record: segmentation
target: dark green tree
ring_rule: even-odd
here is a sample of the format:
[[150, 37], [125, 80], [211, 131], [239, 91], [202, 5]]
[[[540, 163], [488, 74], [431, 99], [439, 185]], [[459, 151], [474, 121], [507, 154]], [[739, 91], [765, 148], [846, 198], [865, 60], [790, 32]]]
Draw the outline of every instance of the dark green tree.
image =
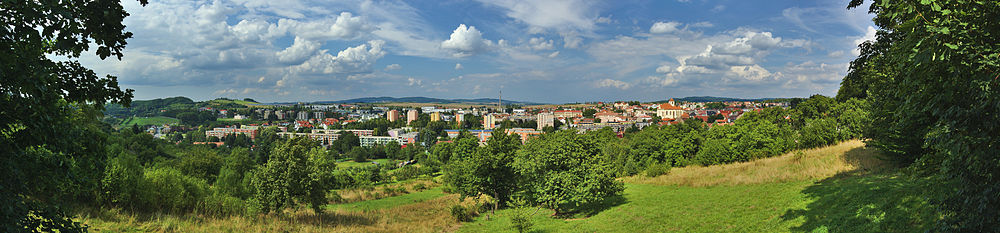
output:
[[[77, 62], [82, 53], [92, 51], [102, 59], [113, 56], [120, 59], [127, 39], [133, 34], [124, 31], [123, 19], [128, 15], [118, 1], [95, 1], [72, 0], [59, 2], [47, 1], [0, 1], [0, 48], [4, 51], [0, 58], [0, 106], [0, 154], [0, 185], [3, 189], [0, 202], [0, 231], [7, 232], [36, 231], [52, 231], [73, 232], [85, 229], [66, 215], [62, 196], [75, 195], [78, 190], [62, 189], [73, 186], [76, 181], [96, 190], [105, 157], [94, 151], [102, 147], [103, 139], [94, 135], [72, 135], [82, 127], [73, 123], [73, 114], [83, 114], [82, 118], [94, 120], [100, 111], [85, 111], [86, 105], [94, 105], [93, 109], [102, 110], [104, 104], [110, 102], [129, 105], [133, 91], [120, 89], [116, 77], [99, 75]], [[75, 175], [94, 174], [86, 179], [69, 179]], [[93, 144], [90, 149], [82, 150], [84, 144]], [[76, 142], [81, 138], [88, 138], [87, 142]], [[66, 58], [55, 62], [52, 57]]]

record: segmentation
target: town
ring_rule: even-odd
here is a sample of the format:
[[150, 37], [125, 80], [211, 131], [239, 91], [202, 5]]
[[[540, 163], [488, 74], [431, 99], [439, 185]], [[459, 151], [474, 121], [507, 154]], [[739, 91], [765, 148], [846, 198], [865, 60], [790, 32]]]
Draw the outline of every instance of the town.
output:
[[[279, 130], [278, 135], [286, 138], [307, 137], [317, 141], [328, 148], [345, 131], [359, 137], [360, 145], [366, 147], [392, 144], [398, 146], [419, 143], [423, 146], [430, 146], [429, 143], [447, 143], [464, 131], [473, 134], [482, 146], [491, 136], [493, 130], [500, 129], [507, 134], [516, 135], [524, 142], [543, 133], [574, 128], [581, 133], [607, 128], [621, 136], [627, 131], [635, 132], [651, 125], [662, 126], [680, 124], [686, 121], [700, 121], [709, 126], [732, 124], [746, 112], [757, 111], [770, 107], [788, 107], [790, 103], [772, 100], [766, 101], [678, 102], [671, 98], [663, 103], [641, 103], [637, 101], [600, 102], [573, 105], [503, 106], [501, 101], [494, 105], [471, 106], [466, 108], [433, 106], [415, 107], [391, 107], [368, 104], [257, 104], [237, 109], [221, 109], [210, 107], [200, 107], [197, 111], [215, 114], [219, 122], [246, 122], [242, 124], [223, 125], [204, 130], [204, 141], [192, 143], [220, 146], [225, 144], [222, 139], [231, 136], [242, 135], [251, 140], [255, 139], [262, 128], [272, 126]], [[147, 132], [160, 139], [175, 138], [168, 135], [184, 134], [184, 127], [175, 124], [149, 125]], [[440, 131], [420, 134], [420, 129], [430, 124], [441, 124]], [[378, 129], [376, 125], [387, 125], [395, 127]], [[422, 136], [431, 138], [424, 140], [418, 140]], [[364, 122], [385, 122], [372, 124]]]

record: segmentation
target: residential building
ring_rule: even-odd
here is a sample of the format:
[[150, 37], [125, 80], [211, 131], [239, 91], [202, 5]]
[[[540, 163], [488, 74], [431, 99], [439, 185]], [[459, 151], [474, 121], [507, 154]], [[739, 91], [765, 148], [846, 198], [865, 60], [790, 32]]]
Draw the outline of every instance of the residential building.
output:
[[552, 113], [541, 113], [537, 114], [537, 129], [540, 130], [547, 126], [554, 127], [555, 117], [556, 116]]
[[434, 122], [435, 121], [441, 121], [441, 112], [433, 112], [431, 113], [430, 114], [430, 121]]
[[418, 114], [417, 110], [413, 109], [412, 109], [407, 112], [407, 124], [409, 124], [413, 121], [417, 120], [418, 118]]
[[389, 110], [386, 115], [388, 120], [391, 122], [394, 122], [400, 118], [400, 112], [397, 110]]
[[464, 120], [464, 114], [462, 112], [458, 112], [456, 113], [454, 118], [456, 122], [463, 122]]
[[567, 118], [565, 119], [582, 117], [582, 111], [574, 110], [559, 110], [554, 112], [555, 117], [560, 118]]
[[505, 133], [509, 135], [516, 135], [521, 139], [522, 143], [526, 143], [528, 139], [536, 137], [542, 134], [544, 132], [538, 130], [527, 128], [509, 128], [511, 129], [507, 129]]
[[483, 117], [483, 128], [491, 130], [497, 127], [495, 125], [497, 118], [495, 114], [488, 114]]
[[615, 112], [609, 111], [602, 111], [595, 114], [595, 118], [600, 119], [600, 122], [619, 122], [623, 121], [622, 116], [619, 114]]
[[296, 120], [308, 120], [309, 118], [309, 113], [306, 111], [301, 111], [297, 113]]
[[211, 137], [213, 136], [221, 139], [226, 136], [232, 134], [242, 134], [247, 136], [254, 140], [258, 132], [259, 126], [254, 126], [244, 125], [239, 128], [234, 127], [236, 126], [228, 127], [215, 128], [205, 132], [206, 137]]
[[313, 119], [324, 119], [325, 117], [325, 112], [319, 111], [317, 112], [313, 112]]

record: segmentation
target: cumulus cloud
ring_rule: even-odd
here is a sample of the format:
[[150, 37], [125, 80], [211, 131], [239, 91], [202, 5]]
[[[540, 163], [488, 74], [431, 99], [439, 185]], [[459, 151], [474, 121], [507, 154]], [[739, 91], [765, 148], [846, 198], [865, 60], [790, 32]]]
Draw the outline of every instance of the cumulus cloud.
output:
[[283, 63], [292, 64], [299, 64], [315, 54], [318, 50], [320, 46], [319, 43], [307, 40], [300, 37], [296, 37], [293, 42], [292, 46], [285, 49], [276, 53], [278, 60]]
[[399, 64], [389, 64], [391, 65], [387, 65], [384, 69], [386, 71], [398, 70], [402, 68], [403, 67]]
[[454, 66], [454, 70], [460, 70], [464, 68], [461, 63], [456, 63], [455, 68]]
[[374, 27], [366, 22], [361, 17], [355, 16], [349, 12], [342, 12], [339, 16], [334, 19], [328, 19], [304, 22], [292, 19], [282, 19], [278, 20], [278, 30], [287, 31], [301, 37], [312, 40], [356, 39], [368, 34], [374, 30]]
[[554, 48], [553, 44], [554, 44], [552, 40], [545, 40], [545, 38], [539, 37], [534, 37], [536, 38], [531, 38], [529, 41], [529, 45], [531, 49], [536, 50], [551, 50]]
[[378, 40], [374, 40], [355, 47], [351, 47], [339, 52], [335, 57], [324, 50], [321, 54], [312, 57], [298, 66], [292, 67], [292, 71], [298, 73], [338, 74], [343, 74], [365, 72], [371, 72], [371, 68], [377, 60], [387, 53], [383, 50], [384, 41]]
[[553, 52], [546, 56], [549, 58], [553, 58], [557, 57], [560, 53], [560, 51], [557, 51]]
[[460, 24], [453, 32], [448, 40], [441, 42], [441, 48], [449, 50], [453, 52], [452, 55], [456, 57], [465, 57], [477, 54], [489, 50], [492, 45], [492, 41], [482, 38], [482, 33], [473, 26], [467, 26], [464, 24]]
[[762, 80], [766, 78], [776, 78], [779, 76], [773, 76], [771, 72], [758, 65], [754, 64], [749, 66], [734, 66], [730, 68], [730, 71], [739, 77], [749, 80], [758, 81]]
[[632, 85], [626, 82], [618, 80], [608, 79], [603, 79], [596, 82], [595, 81], [595, 86], [601, 88], [616, 88], [621, 90], [625, 90], [631, 88]]
[[650, 33], [669, 33], [674, 32], [679, 30], [678, 26], [681, 26], [681, 23], [674, 21], [671, 21], [667, 22], [657, 22], [653, 24], [650, 28]]

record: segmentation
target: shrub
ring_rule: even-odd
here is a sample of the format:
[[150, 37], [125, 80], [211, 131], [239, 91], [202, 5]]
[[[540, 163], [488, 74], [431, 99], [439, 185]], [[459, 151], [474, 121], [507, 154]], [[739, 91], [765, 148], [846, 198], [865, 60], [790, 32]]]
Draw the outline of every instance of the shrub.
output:
[[423, 183], [418, 183], [413, 186], [413, 189], [416, 191], [421, 191], [427, 189], [426, 185]]
[[143, 176], [143, 169], [136, 156], [129, 153], [122, 152], [120, 155], [109, 160], [105, 170], [105, 174], [101, 182], [102, 193], [99, 197], [104, 201], [114, 205], [121, 206], [135, 207], [139, 204], [141, 193], [143, 190], [142, 186], [144, 181]]
[[528, 232], [533, 225], [533, 223], [531, 222], [529, 210], [527, 210], [524, 208], [518, 208], [514, 213], [511, 219], [512, 226], [517, 232], [521, 233]]
[[198, 202], [205, 198], [207, 191], [207, 186], [206, 181], [184, 175], [179, 171], [173, 168], [165, 167], [147, 169], [144, 174], [148, 188], [146, 189], [145, 202], [155, 209], [178, 212], [193, 210]]
[[245, 213], [247, 209], [243, 200], [239, 198], [228, 195], [226, 193], [213, 189], [212, 195], [207, 196], [198, 206], [198, 212], [207, 215], [221, 217], [237, 215], [241, 215]]
[[468, 222], [472, 220], [472, 215], [470, 214], [468, 209], [460, 205], [453, 205], [451, 208], [451, 214], [457, 221], [464, 222]]
[[649, 177], [655, 177], [669, 173], [671, 166], [664, 163], [657, 163], [650, 165], [646, 170], [646, 176]]

